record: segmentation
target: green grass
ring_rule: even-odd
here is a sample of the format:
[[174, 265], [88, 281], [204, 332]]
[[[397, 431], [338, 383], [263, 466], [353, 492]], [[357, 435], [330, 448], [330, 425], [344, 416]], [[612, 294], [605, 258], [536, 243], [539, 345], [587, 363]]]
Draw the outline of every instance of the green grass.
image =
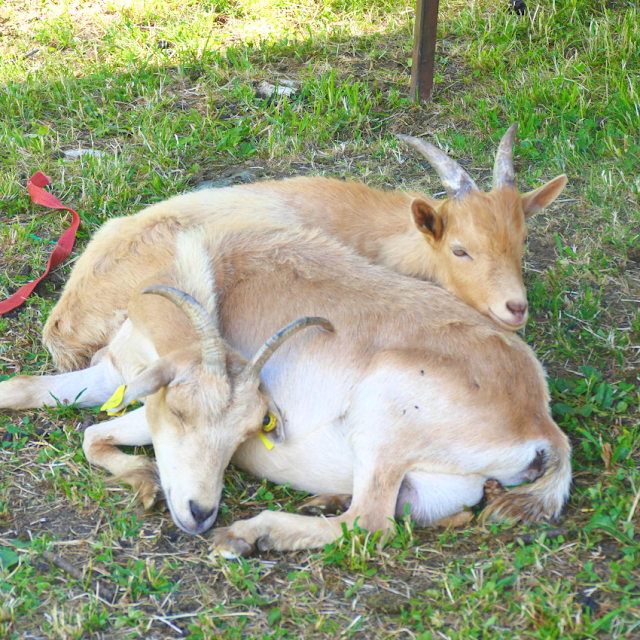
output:
[[[86, 463], [81, 448], [82, 428], [101, 417], [91, 412], [67, 408], [0, 414], [0, 636], [15, 639], [31, 635], [49, 638], [350, 638], [632, 638], [640, 636], [640, 470], [640, 252], [640, 12], [634, 2], [590, 0], [530, 2], [526, 16], [510, 14], [504, 2], [441, 2], [434, 97], [429, 105], [415, 105], [408, 96], [414, 3], [404, 0], [277, 0], [187, 0], [69, 4], [5, 0], [0, 5], [0, 298], [41, 273], [55, 240], [71, 219], [66, 215], [31, 205], [26, 194], [26, 179], [38, 169], [51, 176], [54, 193], [83, 217], [75, 256], [102, 222], [210, 180], [229, 183], [302, 174], [358, 178], [376, 186], [441, 191], [435, 175], [392, 137], [397, 131], [435, 139], [486, 186], [497, 141], [511, 121], [520, 121], [516, 159], [518, 186], [528, 190], [565, 171], [570, 185], [558, 202], [530, 222], [525, 275], [533, 317], [523, 334], [548, 369], [554, 416], [573, 441], [575, 478], [570, 501], [556, 529], [531, 541], [522, 527], [473, 525], [462, 531], [421, 531], [400, 520], [395, 539], [378, 553], [371, 535], [358, 530], [320, 551], [265, 555], [232, 564], [210, 557], [206, 539], [184, 536], [164, 512], [139, 513], [129, 492]], [[0, 319], [0, 376], [51, 371], [51, 363], [40, 341], [41, 328], [70, 270], [59, 268], [21, 309]], [[221, 518], [228, 523], [266, 508], [294, 510], [304, 496], [230, 470]], [[263, 99], [255, 94], [258, 81], [294, 80], [298, 91], [290, 98]], [[82, 572], [81, 580], [44, 559], [45, 550], [55, 552]], [[113, 605], [96, 595], [97, 583], [118, 593]], [[72, 161], [63, 152], [81, 148], [102, 152]]]

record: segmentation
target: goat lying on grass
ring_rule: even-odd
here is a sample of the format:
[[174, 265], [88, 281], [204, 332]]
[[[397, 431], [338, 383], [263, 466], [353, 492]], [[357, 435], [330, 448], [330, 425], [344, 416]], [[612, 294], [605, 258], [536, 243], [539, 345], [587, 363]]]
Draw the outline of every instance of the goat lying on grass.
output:
[[567, 184], [563, 174], [534, 191], [521, 195], [516, 188], [512, 152], [516, 124], [506, 132], [495, 158], [493, 191], [481, 193], [465, 170], [433, 145], [409, 136], [399, 136], [420, 151], [435, 168], [445, 186], [449, 198], [437, 201], [423, 194], [379, 191], [358, 183], [320, 178], [300, 178], [184, 194], [151, 206], [134, 216], [110, 220], [100, 229], [78, 261], [62, 295], [44, 327], [44, 341], [61, 372], [87, 366], [94, 352], [109, 343], [126, 317], [126, 308], [133, 292], [139, 283], [170, 263], [175, 251], [175, 237], [181, 230], [203, 224], [206, 233], [247, 229], [260, 230], [298, 226], [321, 229], [372, 261], [408, 276], [434, 281], [509, 330], [518, 329], [525, 325], [528, 314], [521, 264], [525, 234], [525, 219], [553, 201]]
[[[97, 355], [94, 366], [84, 371], [36, 378], [21, 376], [0, 383], [0, 407], [24, 408], [77, 400], [82, 407], [104, 403], [123, 382], [128, 386], [116, 411], [135, 399], [147, 397], [145, 406], [86, 430], [84, 448], [88, 459], [132, 483], [147, 506], [155, 500], [156, 481], [149, 458], [122, 454], [115, 446], [154, 444], [161, 486], [176, 524], [188, 533], [200, 533], [213, 524], [219, 504], [225, 468], [230, 460], [255, 475], [313, 493], [352, 494], [350, 509], [336, 518], [319, 518], [269, 511], [216, 532], [215, 545], [225, 555], [247, 554], [257, 545], [281, 550], [321, 546], [341, 534], [341, 524], [388, 532], [391, 518], [409, 506], [412, 518], [423, 524], [435, 522], [480, 502], [484, 482], [492, 477], [509, 486], [534, 481], [505, 493], [487, 508], [493, 517], [531, 522], [558, 515], [568, 494], [571, 474], [569, 441], [550, 417], [545, 375], [529, 346], [439, 287], [374, 266], [320, 232], [291, 230], [224, 234], [198, 239], [193, 232], [179, 237], [175, 262], [143, 283], [130, 300], [129, 317], [109, 346]], [[276, 330], [296, 318], [312, 315], [328, 318], [336, 333], [309, 330], [284, 343], [262, 369], [262, 386], [257, 373], [265, 358], [259, 354], [247, 368], [244, 364]], [[277, 445], [269, 451], [259, 437], [268, 405], [277, 416], [277, 429], [267, 436]]]

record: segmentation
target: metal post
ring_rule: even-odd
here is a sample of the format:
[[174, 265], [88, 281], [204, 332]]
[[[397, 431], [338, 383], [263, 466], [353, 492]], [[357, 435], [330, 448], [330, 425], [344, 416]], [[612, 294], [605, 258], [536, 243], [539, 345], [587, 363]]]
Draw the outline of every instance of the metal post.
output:
[[431, 95], [433, 84], [435, 49], [437, 30], [437, 21], [439, 0], [416, 0], [416, 5], [414, 31], [414, 44], [411, 76], [410, 95], [415, 100], [428, 101]]

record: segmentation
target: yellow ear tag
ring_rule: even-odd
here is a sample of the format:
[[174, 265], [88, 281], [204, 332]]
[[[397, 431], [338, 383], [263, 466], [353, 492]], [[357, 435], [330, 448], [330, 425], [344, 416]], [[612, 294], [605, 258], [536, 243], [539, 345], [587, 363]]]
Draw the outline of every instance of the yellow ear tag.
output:
[[263, 429], [262, 427], [263, 432], [269, 432], [275, 429], [277, 423], [277, 419], [275, 415], [270, 412], [269, 411], [265, 417], [269, 417], [269, 422], [267, 424], [263, 424]]
[[263, 423], [262, 431], [258, 434], [260, 438], [268, 450], [274, 449], [273, 443], [265, 436], [265, 432], [269, 432], [274, 430], [276, 426], [277, 422], [276, 416], [272, 413], [268, 412], [265, 417], [265, 421], [268, 417], [268, 422]]
[[272, 442], [268, 439], [262, 431], [258, 433], [258, 435], [267, 449], [270, 450], [274, 448], [274, 446]]
[[123, 402], [126, 385], [122, 385], [117, 388], [115, 392], [110, 399], [105, 402], [101, 408], [101, 411], [107, 411], [108, 415], [118, 416], [123, 415], [126, 409], [125, 406], [121, 411], [117, 412], [110, 411], [110, 409], [113, 409], [117, 407]]

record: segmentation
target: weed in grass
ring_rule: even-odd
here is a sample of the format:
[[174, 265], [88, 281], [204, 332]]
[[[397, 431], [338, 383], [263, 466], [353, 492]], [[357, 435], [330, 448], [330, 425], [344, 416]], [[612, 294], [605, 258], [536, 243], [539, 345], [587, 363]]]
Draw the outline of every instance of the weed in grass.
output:
[[333, 564], [358, 573], [362, 572], [366, 575], [375, 575], [377, 569], [368, 567], [368, 563], [375, 555], [375, 549], [380, 539], [380, 532], [372, 533], [361, 529], [356, 522], [352, 530], [348, 530], [344, 523], [342, 535], [336, 542], [325, 545], [323, 560], [326, 564]]

